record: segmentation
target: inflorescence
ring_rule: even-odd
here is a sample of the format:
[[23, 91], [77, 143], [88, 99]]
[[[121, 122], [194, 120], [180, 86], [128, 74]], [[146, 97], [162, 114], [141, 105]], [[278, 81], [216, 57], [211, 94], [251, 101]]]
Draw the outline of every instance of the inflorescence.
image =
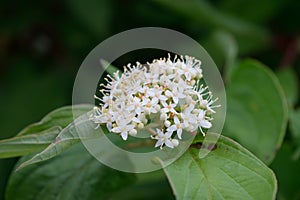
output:
[[[212, 104], [218, 99], [212, 99], [212, 95], [207, 86], [202, 85], [203, 76], [201, 66], [201, 61], [189, 56], [182, 56], [173, 60], [169, 57], [163, 58], [144, 65], [137, 62], [135, 66], [130, 64], [124, 67], [124, 71], [120, 76], [119, 71], [114, 73], [113, 76], [108, 75], [106, 79], [107, 84], [100, 84], [102, 96], [101, 98], [94, 96], [100, 102], [99, 106], [94, 107], [94, 113], [90, 119], [98, 125], [105, 124], [108, 130], [113, 133], [120, 134], [123, 140], [127, 140], [128, 136], [136, 136], [141, 129], [147, 129], [151, 138], [157, 140], [155, 147], [160, 147], [167, 146], [171, 148], [177, 147], [184, 131], [190, 132], [194, 132], [198, 130], [205, 136], [205, 130], [211, 128], [212, 114], [216, 112], [213, 109], [220, 106]], [[156, 119], [155, 123], [159, 125], [155, 127], [150, 125], [154, 121], [149, 119]]]

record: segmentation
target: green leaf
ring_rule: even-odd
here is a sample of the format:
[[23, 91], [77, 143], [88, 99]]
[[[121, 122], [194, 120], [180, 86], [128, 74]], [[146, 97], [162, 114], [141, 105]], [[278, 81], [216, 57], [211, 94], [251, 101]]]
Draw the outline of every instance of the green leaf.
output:
[[224, 131], [228, 136], [234, 139], [251, 151], [267, 164], [271, 163], [277, 151], [280, 147], [285, 133], [287, 121], [287, 110], [288, 112], [287, 103], [283, 91], [275, 75], [266, 67], [260, 63], [253, 60], [247, 60], [240, 63], [238, 67], [233, 71], [230, 82], [227, 86], [227, 101], [228, 105]]
[[224, 77], [226, 82], [229, 79], [231, 72], [234, 67], [236, 60], [238, 52], [238, 46], [236, 41], [232, 34], [228, 32], [224, 31], [215, 31], [208, 39], [203, 45], [205, 48], [213, 58], [217, 65], [223, 66], [224, 70]]
[[274, 161], [271, 166], [271, 167], [274, 171], [275, 172], [278, 179], [278, 200], [299, 200], [300, 198], [300, 189], [299, 187], [300, 183], [299, 174], [300, 164], [300, 160], [296, 160], [292, 158], [293, 152], [292, 145], [287, 143], [284, 143], [278, 153]]
[[[135, 182], [135, 176], [136, 175], [117, 171], [103, 165], [90, 155], [81, 144], [78, 144], [63, 153], [49, 161], [29, 166], [12, 174], [6, 191], [6, 200], [21, 200], [44, 199], [51, 200], [62, 199], [66, 200], [81, 199], [91, 200], [98, 199], [107, 199], [121, 188], [129, 186]], [[19, 164], [28, 158], [28, 155], [19, 161]]]
[[285, 93], [288, 103], [291, 108], [297, 103], [299, 87], [298, 89], [298, 82], [296, 74], [292, 69], [288, 68], [283, 68], [285, 69], [280, 69], [276, 74]]
[[48, 146], [56, 137], [59, 134], [60, 130], [58, 127], [54, 127], [44, 131], [36, 133], [37, 134], [23, 135], [17, 136], [9, 139], [1, 140], [0, 143], [0, 158], [6, 158], [20, 156], [25, 155], [36, 152], [42, 150]]
[[247, 52], [259, 49], [265, 48], [269, 42], [269, 35], [268, 31], [264, 28], [235, 17], [229, 15], [218, 10], [207, 1], [189, 0], [191, 1], [169, 0], [154, 0], [158, 3], [169, 9], [171, 9], [187, 18], [196, 25], [201, 24], [201, 27], [205, 27], [208, 29], [219, 29], [227, 31], [232, 34], [237, 38], [241, 52]]
[[253, 199], [257, 200], [274, 199], [275, 197], [277, 187], [275, 175], [266, 165], [247, 150], [237, 143], [230, 139], [223, 136], [221, 136], [217, 143], [217, 148], [209, 153], [206, 157], [199, 159], [199, 149], [195, 148], [190, 148], [185, 154], [172, 164], [165, 168], [165, 172], [173, 189], [173, 191], [177, 199], [244, 199], [242, 200]]
[[300, 141], [300, 108], [298, 108], [298, 109], [291, 112], [290, 116], [290, 120], [289, 127], [290, 125], [290, 130], [294, 138], [295, 139]]
[[[39, 153], [35, 155], [30, 159], [22, 163], [17, 169], [18, 170], [29, 165], [47, 160], [52, 158], [58, 155], [66, 150], [75, 144], [81, 141], [81, 139], [90, 139], [98, 136], [98, 131], [95, 130], [95, 128], [94, 123], [90, 121], [90, 116], [92, 111], [89, 112], [84, 114], [79, 117], [62, 130], [55, 138], [44, 150]], [[80, 132], [80, 134], [77, 133]]]
[[[288, 2], [279, 0], [263, 0], [265, 1], [255, 0], [251, 1], [251, 5], [250, 3], [245, 6], [245, 2], [238, 0], [224, 0], [226, 1], [221, 1], [217, 3], [221, 6], [218, 6], [220, 10], [224, 11], [240, 18], [249, 21], [254, 22], [257, 24], [264, 24], [271, 20], [276, 15], [278, 15], [279, 9], [284, 7]], [[255, 10], [255, 12], [252, 11]]]
[[292, 136], [293, 142], [297, 147], [296, 151], [295, 152], [295, 158], [297, 158], [297, 160], [300, 156], [300, 108], [296, 109], [298, 110], [292, 110], [290, 114], [289, 128], [291, 132]]
[[21, 131], [18, 135], [24, 135], [33, 134], [46, 133], [42, 131], [55, 127], [58, 127], [62, 129], [66, 127], [68, 125], [75, 119], [84, 113], [88, 112], [92, 109], [92, 105], [86, 105], [82, 105], [66, 106], [55, 110], [46, 115], [41, 121], [28, 126]]
[[53, 142], [54, 142], [59, 134], [67, 125], [73, 121], [73, 117], [76, 117], [81, 114], [85, 113], [91, 109], [91, 105], [77, 105], [72, 107], [70, 106], [57, 109], [45, 116], [40, 122], [30, 125], [24, 129], [16, 136], [8, 139], [0, 140], [0, 158], [4, 158], [20, 156], [40, 151], [44, 149]]
[[110, 200], [142, 200], [165, 199], [172, 200], [170, 199], [175, 199], [167, 179], [162, 169], [154, 172], [146, 173], [142, 173], [136, 174], [137, 178], [137, 179], [136, 183], [128, 187], [125, 187], [114, 193], [110, 198]]

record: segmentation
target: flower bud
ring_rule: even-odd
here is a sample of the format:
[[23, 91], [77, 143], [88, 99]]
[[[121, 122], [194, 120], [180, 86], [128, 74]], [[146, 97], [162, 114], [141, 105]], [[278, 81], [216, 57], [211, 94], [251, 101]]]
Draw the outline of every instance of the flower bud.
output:
[[156, 111], [160, 111], [161, 108], [160, 105], [156, 105], [155, 108]]
[[199, 112], [199, 110], [197, 109], [195, 109], [191, 112], [194, 114], [198, 114]]
[[138, 135], [137, 134], [137, 130], [135, 129], [133, 129], [129, 131], [129, 135], [134, 136]]
[[144, 128], [144, 124], [143, 123], [139, 123], [137, 127], [139, 128], [137, 129], [143, 129]]
[[160, 115], [160, 120], [163, 121], [167, 120], [168, 117], [166, 113], [164, 113]]
[[172, 139], [171, 142], [173, 143], [174, 147], [177, 147], [179, 145], [179, 141], [176, 139]]
[[164, 124], [167, 128], [168, 127], [171, 125], [171, 122], [167, 120], [164, 122]]

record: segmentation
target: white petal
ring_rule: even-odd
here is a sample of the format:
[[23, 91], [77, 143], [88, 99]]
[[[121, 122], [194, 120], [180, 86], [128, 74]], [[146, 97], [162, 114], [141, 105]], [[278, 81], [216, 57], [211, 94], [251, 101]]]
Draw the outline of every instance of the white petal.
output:
[[123, 140], [127, 140], [128, 135], [127, 132], [123, 132], [122, 131], [121, 136]]
[[181, 93], [178, 93], [178, 97], [181, 98], [185, 98], [187, 96]]
[[126, 126], [126, 130], [128, 131], [132, 130], [135, 126], [131, 124]]
[[152, 107], [150, 110], [151, 113], [157, 113], [158, 111], [154, 108]]
[[161, 130], [157, 129], [156, 128], [157, 134], [161, 139], [163, 137], [164, 135], [164, 134]]
[[151, 100], [151, 104], [154, 105], [158, 103], [158, 99], [157, 98], [154, 98]]
[[162, 95], [160, 95], [159, 99], [162, 101], [166, 101], [168, 98], [166, 96]]
[[203, 119], [203, 118], [205, 115], [205, 111], [201, 109], [199, 109], [198, 119], [199, 117], [199, 119]]
[[171, 97], [173, 96], [173, 92], [172, 94], [168, 89], [165, 93], [166, 96]]
[[156, 142], [155, 147], [161, 146], [163, 144], [163, 140], [160, 139]]
[[167, 107], [169, 105], [164, 101], [161, 102], [164, 107]]
[[174, 119], [175, 124], [179, 124], [180, 122], [177, 116], [175, 116]]
[[135, 113], [139, 115], [141, 112], [141, 108], [139, 107], [135, 109]]
[[107, 125], [106, 126], [109, 131], [112, 132], [112, 123], [107, 123]]
[[202, 120], [204, 121], [201, 121], [200, 125], [202, 126], [200, 127], [207, 128], [211, 128], [212, 124], [208, 121], [207, 120]]
[[135, 106], [133, 104], [129, 105], [126, 109], [126, 110], [130, 111], [135, 109]]
[[134, 101], [135, 103], [139, 103], [140, 102], [140, 98], [136, 97], [134, 97]]
[[165, 145], [171, 148], [174, 148], [174, 144], [169, 140], [166, 140], [165, 143]]
[[169, 132], [173, 132], [176, 131], [177, 127], [176, 129], [176, 125], [173, 125], [167, 128], [168, 133]]
[[161, 111], [162, 113], [166, 113], [170, 111], [169, 110], [168, 108], [165, 108], [161, 109]]
[[121, 131], [119, 127], [116, 127], [112, 129], [111, 128], [111, 132], [120, 133]]
[[141, 122], [138, 118], [134, 117], [132, 119], [133, 122], [140, 123]]
[[147, 96], [153, 97], [155, 94], [152, 90], [148, 90], [147, 92]]
[[179, 100], [177, 96], [174, 96], [173, 99], [174, 103], [177, 104]]
[[182, 139], [181, 135], [182, 137], [182, 129], [178, 129], [177, 132], [178, 138], [181, 139]]
[[165, 133], [165, 137], [167, 138], [170, 138], [172, 135], [174, 133], [169, 131]]

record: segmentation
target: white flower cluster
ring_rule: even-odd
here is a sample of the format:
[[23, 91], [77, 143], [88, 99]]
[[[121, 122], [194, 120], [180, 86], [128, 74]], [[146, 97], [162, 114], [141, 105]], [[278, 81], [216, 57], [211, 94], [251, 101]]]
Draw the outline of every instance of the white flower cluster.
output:
[[[109, 131], [121, 135], [122, 139], [127, 141], [128, 135], [134, 136], [138, 134], [140, 129], [147, 129], [151, 138], [157, 140], [155, 147], [161, 148], [165, 145], [171, 148], [178, 146], [179, 142], [175, 137], [181, 140], [183, 131], [193, 132], [199, 130], [205, 135], [203, 128], [207, 129], [211, 127], [211, 114], [216, 112], [212, 109], [219, 106], [212, 105], [217, 99], [212, 100], [212, 96], [207, 87], [203, 87], [200, 83], [202, 76], [201, 62], [195, 58], [187, 56], [178, 58], [177, 57], [172, 61], [169, 55], [168, 59], [163, 58], [144, 65], [137, 62], [134, 66], [128, 64], [124, 69], [124, 73], [115, 72], [113, 77], [108, 76], [106, 85], [101, 84], [102, 89], [99, 91], [103, 94], [102, 98], [95, 96], [101, 102], [99, 106], [94, 108], [94, 113], [91, 119], [97, 124], [106, 124]], [[150, 119], [157, 119], [159, 126], [154, 129], [150, 124], [154, 121]]]

